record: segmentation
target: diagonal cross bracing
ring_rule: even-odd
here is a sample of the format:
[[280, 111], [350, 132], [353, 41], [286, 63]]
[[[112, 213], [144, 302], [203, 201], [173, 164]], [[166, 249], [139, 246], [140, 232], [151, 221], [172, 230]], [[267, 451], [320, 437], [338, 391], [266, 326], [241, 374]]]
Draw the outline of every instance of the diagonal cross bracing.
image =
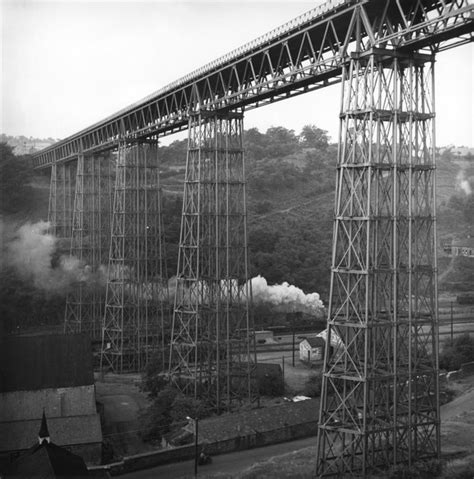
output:
[[[81, 274], [68, 292], [65, 311], [65, 331], [70, 333], [81, 332], [88, 334], [92, 339], [97, 340], [101, 339], [101, 325], [104, 312], [105, 288], [105, 274], [107, 265], [110, 236], [112, 185], [111, 163], [109, 155], [89, 156], [79, 155], [76, 167], [74, 206], [72, 218], [71, 244], [69, 262], [79, 262]], [[59, 163], [58, 168], [70, 166]]]
[[222, 115], [201, 111], [190, 116], [188, 148], [177, 278], [170, 353], [170, 377], [175, 386], [187, 394], [207, 401], [211, 407], [219, 411], [231, 408], [235, 402], [252, 399], [251, 371], [252, 367], [249, 306], [250, 299], [247, 250], [245, 179], [242, 139], [243, 117], [240, 113]]
[[116, 167], [107, 279], [105, 306], [102, 328], [101, 369], [118, 373], [142, 371], [148, 363], [152, 354], [164, 348], [165, 304], [168, 300], [167, 278], [165, 269], [163, 231], [161, 209], [161, 194], [156, 144], [124, 144], [120, 145], [115, 161]]
[[317, 476], [352, 477], [383, 473], [383, 469], [394, 464], [439, 457], [439, 429], [437, 315], [434, 178], [434, 128], [433, 71], [434, 59], [413, 54], [395, 55], [388, 51], [376, 50], [353, 55], [344, 68], [344, 87], [341, 117], [334, 235], [328, 327], [328, 337], [337, 336], [340, 344], [332, 354], [328, 351], [325, 358], [317, 453]]

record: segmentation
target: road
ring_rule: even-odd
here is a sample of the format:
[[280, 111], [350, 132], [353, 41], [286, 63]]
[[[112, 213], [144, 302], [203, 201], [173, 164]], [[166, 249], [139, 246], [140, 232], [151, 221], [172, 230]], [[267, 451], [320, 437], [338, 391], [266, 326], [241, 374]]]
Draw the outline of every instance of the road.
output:
[[[250, 467], [254, 464], [268, 459], [272, 457], [288, 453], [293, 451], [312, 446], [316, 446], [316, 436], [304, 439], [258, 448], [221, 455], [214, 456], [212, 464], [198, 467], [198, 477], [205, 478], [219, 477], [219, 479], [230, 478]], [[123, 478], [146, 479], [181, 479], [194, 477], [194, 460], [189, 460], [181, 462], [170, 464], [131, 473], [119, 476]]]

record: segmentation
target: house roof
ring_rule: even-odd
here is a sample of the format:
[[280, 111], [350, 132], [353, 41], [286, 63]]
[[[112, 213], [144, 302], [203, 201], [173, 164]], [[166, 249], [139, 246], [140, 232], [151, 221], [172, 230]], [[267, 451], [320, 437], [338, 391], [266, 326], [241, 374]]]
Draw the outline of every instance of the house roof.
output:
[[0, 392], [6, 392], [28, 390], [37, 390], [49, 388], [70, 387], [94, 384], [90, 338], [84, 334], [55, 334], [53, 335], [18, 336], [10, 336], [0, 340]]
[[[51, 417], [48, 420], [48, 427], [51, 439], [57, 444], [61, 446], [67, 446], [83, 444], [100, 443], [102, 440], [102, 435], [99, 414], [94, 414], [85, 416]], [[8, 451], [27, 450], [31, 445], [31, 438], [37, 437], [38, 433], [38, 419], [33, 420], [29, 420], [5, 422], [0, 423], [0, 452]]]
[[44, 442], [34, 446], [18, 458], [12, 466], [11, 473], [12, 476], [49, 478], [66, 477], [88, 477], [89, 475], [87, 468], [82, 458], [53, 443]]
[[48, 428], [45, 413], [43, 412], [40, 429], [38, 434], [40, 443], [36, 444], [23, 454], [13, 463], [10, 469], [7, 473], [7, 477], [11, 475], [17, 477], [39, 477], [44, 478], [71, 477], [88, 477], [89, 475], [87, 468], [82, 458], [55, 444], [50, 442]]
[[306, 341], [307, 341], [309, 345], [313, 348], [318, 347], [324, 347], [325, 345], [325, 341], [323, 338], [319, 337], [308, 337], [310, 338], [306, 338], [301, 342]]

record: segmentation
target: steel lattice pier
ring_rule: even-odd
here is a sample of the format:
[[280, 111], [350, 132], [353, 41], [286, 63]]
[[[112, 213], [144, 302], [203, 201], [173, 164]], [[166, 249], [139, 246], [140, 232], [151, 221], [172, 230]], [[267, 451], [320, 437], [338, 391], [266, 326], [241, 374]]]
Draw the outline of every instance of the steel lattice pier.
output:
[[170, 356], [170, 375], [174, 384], [187, 394], [207, 400], [217, 410], [231, 407], [234, 400], [252, 399], [251, 371], [253, 360], [250, 353], [249, 314], [250, 293], [248, 284], [245, 178], [242, 138], [243, 119], [240, 113], [223, 114], [201, 112], [191, 116], [189, 124], [189, 138], [175, 301]]
[[168, 301], [168, 290], [164, 259], [164, 247], [161, 208], [161, 194], [156, 144], [122, 144], [119, 148], [116, 161], [116, 168], [106, 296], [102, 336], [101, 369], [119, 373], [143, 370], [154, 351], [163, 350], [165, 305]]
[[83, 278], [78, 278], [72, 289], [67, 296], [65, 312], [65, 332], [83, 332], [89, 335], [92, 339], [99, 340], [101, 336], [105, 299], [105, 289], [104, 285], [109, 248], [110, 236], [112, 185], [113, 180], [109, 155], [80, 155], [77, 161], [75, 185], [74, 207], [72, 217], [72, 233], [70, 252], [70, 261], [80, 261], [83, 272]]
[[417, 54], [405, 55], [379, 49], [362, 54], [354, 54], [343, 70], [344, 79], [338, 160], [333, 252], [328, 327], [333, 353], [328, 351], [325, 358], [317, 453], [317, 476], [363, 475], [376, 473], [390, 465], [439, 456], [439, 427], [436, 263], [435, 224], [433, 58]]

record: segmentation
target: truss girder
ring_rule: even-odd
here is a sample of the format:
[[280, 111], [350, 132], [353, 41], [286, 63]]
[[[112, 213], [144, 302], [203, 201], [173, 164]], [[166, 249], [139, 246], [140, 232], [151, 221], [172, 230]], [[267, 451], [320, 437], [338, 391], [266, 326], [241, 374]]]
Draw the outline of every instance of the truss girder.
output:
[[116, 167], [106, 290], [105, 309], [102, 326], [101, 369], [119, 373], [143, 371], [154, 352], [164, 351], [164, 331], [166, 318], [165, 311], [168, 300], [168, 290], [164, 251], [164, 241], [161, 208], [161, 189], [159, 175], [159, 167], [156, 144], [136, 144], [130, 145], [123, 143], [119, 147], [116, 159]]
[[248, 280], [245, 179], [242, 139], [243, 117], [237, 113], [221, 115], [215, 113], [199, 112], [190, 117], [187, 159], [177, 277], [170, 355], [170, 376], [175, 385], [187, 394], [205, 399], [217, 410], [228, 409], [237, 400], [251, 399], [252, 391], [250, 372], [252, 367], [249, 308], [250, 294]]
[[435, 251], [434, 138], [433, 59], [420, 59], [418, 55], [398, 56], [378, 49], [368, 53], [354, 54], [344, 67], [343, 97], [341, 114], [330, 296], [328, 323], [328, 337], [336, 336], [339, 346], [325, 357], [317, 452], [317, 477], [346, 475], [356, 477], [379, 473], [389, 465], [439, 456], [439, 432], [436, 255]]
[[343, 62], [346, 55], [355, 50], [361, 51], [373, 48], [382, 48], [401, 51], [416, 51], [423, 47], [436, 51], [471, 41], [474, 28], [474, 5], [468, 0], [445, 0], [438, 2], [423, 0], [333, 0], [304, 14], [279, 28], [188, 75], [139, 102], [96, 124], [34, 155], [35, 168], [48, 167], [56, 161], [66, 161], [77, 156], [81, 148], [86, 152], [112, 148], [122, 139], [166, 134], [187, 128], [189, 112], [204, 108], [216, 110], [234, 110], [244, 106], [248, 109], [293, 96], [340, 81]]
[[[107, 265], [110, 236], [111, 206], [112, 190], [112, 176], [111, 161], [109, 156], [89, 156], [79, 155], [77, 160], [72, 228], [71, 235], [70, 257], [69, 261], [74, 262], [78, 261], [82, 277], [77, 278], [77, 282], [72, 285], [67, 295], [64, 326], [66, 332], [83, 332], [89, 335], [92, 339], [97, 340], [101, 339], [101, 325], [104, 312], [105, 290], [105, 273]], [[56, 167], [67, 167], [69, 164], [60, 164]]]

